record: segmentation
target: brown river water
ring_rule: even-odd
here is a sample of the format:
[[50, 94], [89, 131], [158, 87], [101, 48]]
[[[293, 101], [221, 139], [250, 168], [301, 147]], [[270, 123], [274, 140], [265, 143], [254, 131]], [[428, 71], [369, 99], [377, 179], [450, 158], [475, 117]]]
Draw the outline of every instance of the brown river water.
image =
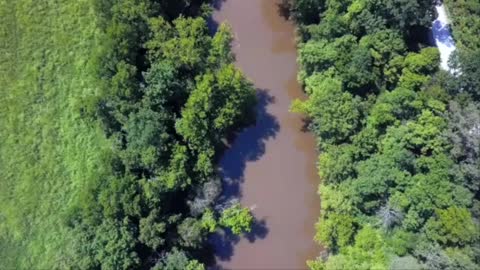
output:
[[239, 238], [228, 235], [219, 235], [212, 237], [211, 242], [215, 252], [217, 269], [306, 269], [305, 260], [315, 258], [320, 250], [313, 240], [315, 232], [314, 225], [319, 215], [320, 203], [317, 193], [318, 179], [316, 168], [317, 153], [313, 135], [303, 130], [304, 123], [301, 117], [289, 112], [289, 106], [294, 98], [305, 98], [296, 80], [297, 70], [294, 28], [291, 22], [285, 20], [279, 13], [278, 0], [225, 0], [217, 2], [213, 18], [213, 24], [227, 21], [232, 27], [235, 37], [233, 48], [236, 55], [236, 64], [254, 84], [258, 91], [259, 103], [257, 110], [257, 124], [239, 134], [220, 162], [224, 181], [224, 196], [239, 198], [243, 206], [251, 207], [257, 220], [252, 232]]

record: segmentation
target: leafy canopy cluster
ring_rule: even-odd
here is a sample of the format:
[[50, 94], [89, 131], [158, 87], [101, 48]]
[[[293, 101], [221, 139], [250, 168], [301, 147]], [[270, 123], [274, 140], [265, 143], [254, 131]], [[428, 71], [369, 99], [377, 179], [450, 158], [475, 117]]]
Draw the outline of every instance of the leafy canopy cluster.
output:
[[[480, 139], [478, 128], [479, 107], [473, 94], [459, 94], [458, 84], [449, 83], [458, 79], [438, 70], [439, 52], [415, 39], [414, 29], [428, 26], [433, 20], [433, 3], [429, 1], [399, 0], [353, 0], [309, 1], [295, 0], [290, 2], [292, 13], [299, 26], [300, 41], [298, 51], [301, 70], [298, 77], [309, 97], [306, 101], [294, 101], [292, 110], [306, 115], [310, 122], [309, 127], [317, 137], [320, 154], [318, 168], [322, 183], [318, 189], [322, 200], [322, 210], [315, 239], [328, 249], [328, 255], [308, 263], [311, 269], [435, 269], [477, 269], [480, 261], [478, 213], [479, 186], [478, 143]], [[316, 15], [301, 9], [306, 6], [315, 5]], [[469, 105], [463, 108], [458, 102]]]
[[[248, 230], [253, 218], [249, 211], [238, 206], [227, 209], [222, 213], [212, 211], [215, 201], [221, 190], [220, 182], [216, 174], [215, 163], [224, 146], [225, 137], [252, 122], [255, 93], [251, 84], [233, 64], [233, 56], [230, 51], [232, 36], [228, 25], [221, 25], [214, 37], [210, 36], [206, 21], [202, 16], [186, 17], [182, 15], [172, 20], [151, 11], [156, 5], [147, 1], [131, 6], [132, 2], [124, 1], [113, 6], [113, 21], [107, 30], [118, 35], [117, 29], [122, 34], [118, 39], [127, 41], [125, 50], [116, 48], [113, 58], [106, 58], [113, 70], [105, 72], [110, 88], [105, 98], [99, 99], [96, 113], [103, 124], [103, 128], [114, 145], [114, 155], [112, 161], [113, 173], [92, 191], [93, 195], [84, 202], [79, 213], [71, 216], [72, 227], [81, 235], [74, 263], [82, 268], [129, 269], [150, 266], [162, 269], [203, 269], [202, 265], [192, 257], [195, 252], [203, 248], [208, 233], [214, 232], [219, 225], [231, 228], [236, 234]], [[122, 32], [125, 28], [131, 28], [141, 33], [140, 43], [136, 40]]]
[[213, 36], [208, 29], [206, 20], [210, 7], [202, 0], [151, 0], [45, 1], [37, 3], [28, 0], [12, 1], [0, 1], [0, 39], [7, 41], [0, 46], [0, 77], [5, 98], [1, 99], [0, 120], [2, 144], [0, 151], [1, 184], [0, 195], [0, 259], [6, 268], [79, 269], [205, 269], [198, 256], [204, 248], [207, 236], [221, 227], [229, 227], [237, 234], [249, 230], [253, 217], [248, 209], [235, 205], [222, 211], [214, 211], [215, 200], [221, 192], [221, 185], [216, 172], [216, 161], [223, 150], [225, 138], [254, 121], [255, 91], [251, 84], [233, 64], [234, 57], [230, 51], [232, 36], [228, 25], [221, 25]]
[[480, 98], [480, 11], [480, 2], [473, 0], [460, 0], [458, 1], [446, 0], [445, 4], [447, 8], [452, 25], [453, 34], [457, 48], [451, 60], [452, 67], [457, 71], [455, 75], [456, 79], [452, 81], [450, 86], [451, 92], [460, 95], [466, 94], [472, 96], [477, 100]]

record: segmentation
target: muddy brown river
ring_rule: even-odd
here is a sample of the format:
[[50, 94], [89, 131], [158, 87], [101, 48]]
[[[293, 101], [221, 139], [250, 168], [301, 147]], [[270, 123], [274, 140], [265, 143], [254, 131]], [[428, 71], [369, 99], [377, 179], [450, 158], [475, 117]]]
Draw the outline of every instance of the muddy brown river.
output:
[[217, 2], [213, 18], [216, 23], [229, 22], [235, 35], [233, 49], [236, 55], [236, 64], [254, 84], [258, 92], [259, 101], [256, 125], [245, 130], [238, 136], [221, 160], [221, 168], [223, 172], [225, 196], [238, 197], [244, 206], [251, 207], [257, 220], [252, 232], [239, 238], [230, 236], [216, 236], [211, 240], [215, 250], [217, 268], [226, 269], [306, 269], [305, 260], [317, 257], [319, 249], [313, 240], [315, 223], [319, 215], [320, 203], [317, 193], [318, 179], [316, 168], [317, 155], [313, 135], [304, 131], [302, 117], [289, 112], [289, 106], [294, 98], [305, 98], [296, 80], [297, 71], [294, 26], [279, 14], [278, 2], [274, 0], [227, 0]]

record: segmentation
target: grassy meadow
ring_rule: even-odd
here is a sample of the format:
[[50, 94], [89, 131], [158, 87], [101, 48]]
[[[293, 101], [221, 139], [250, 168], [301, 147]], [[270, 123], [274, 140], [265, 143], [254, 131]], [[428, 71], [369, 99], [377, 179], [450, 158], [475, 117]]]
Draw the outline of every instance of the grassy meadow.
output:
[[65, 216], [82, 200], [82, 194], [108, 173], [110, 166], [103, 166], [109, 159], [111, 147], [97, 122], [81, 116], [83, 103], [100, 95], [102, 86], [96, 72], [95, 56], [102, 50], [101, 44], [102, 32], [99, 27], [99, 20], [92, 0], [69, 1], [65, 0], [0, 0], [0, 194], [0, 268], [44, 269], [61, 268], [65, 263], [73, 236], [63, 221]]

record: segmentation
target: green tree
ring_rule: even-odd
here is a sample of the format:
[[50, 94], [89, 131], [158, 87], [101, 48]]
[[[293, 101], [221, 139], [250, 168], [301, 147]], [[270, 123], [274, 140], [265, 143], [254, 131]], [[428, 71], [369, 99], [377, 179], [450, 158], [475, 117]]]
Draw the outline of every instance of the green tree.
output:
[[317, 135], [321, 137], [324, 143], [336, 143], [345, 142], [353, 133], [357, 129], [359, 124], [358, 120], [360, 113], [358, 109], [360, 102], [349, 93], [342, 90], [341, 80], [330, 78], [326, 78], [314, 86], [310, 88], [311, 94], [309, 99], [305, 102], [295, 101], [292, 106], [292, 111], [304, 113], [312, 120], [311, 128]]
[[202, 228], [206, 230], [208, 232], [213, 232], [217, 229], [218, 223], [217, 225], [217, 220], [215, 219], [213, 211], [209, 209], [207, 209], [202, 216], [201, 220], [201, 224]]
[[182, 251], [175, 248], [166, 254], [160, 262], [155, 265], [154, 270], [205, 270], [204, 266], [196, 260], [189, 259], [187, 255]]
[[165, 240], [163, 234], [166, 230], [166, 224], [158, 220], [160, 216], [159, 210], [153, 210], [147, 217], [140, 220], [139, 227], [139, 241], [155, 250], [165, 243]]
[[338, 146], [333, 147], [329, 147], [323, 150], [324, 152], [319, 157], [318, 167], [319, 175], [323, 182], [327, 184], [334, 183], [339, 183], [344, 181], [350, 178], [355, 177], [355, 162], [354, 164], [356, 147], [349, 144], [343, 144]]
[[299, 22], [304, 24], [308, 24], [317, 23], [320, 17], [320, 12], [323, 7], [325, 0], [284, 0], [283, 3], [286, 7], [290, 9], [291, 15]]
[[342, 250], [340, 253], [329, 258], [325, 265], [327, 270], [330, 269], [385, 269], [387, 268], [387, 255], [385, 250], [383, 238], [379, 232], [369, 226], [367, 226], [360, 230], [355, 238], [355, 243], [353, 246], [349, 246]]
[[450, 207], [444, 210], [440, 209], [436, 210], [436, 217], [429, 220], [426, 226], [426, 232], [428, 237], [442, 244], [449, 244], [460, 245], [462, 246], [475, 241], [478, 239], [478, 226], [473, 221], [470, 213], [466, 208]]
[[150, 57], [154, 60], [166, 60], [180, 67], [192, 70], [200, 70], [205, 66], [208, 55], [208, 51], [211, 41], [206, 22], [203, 18], [190, 18], [180, 17], [174, 20], [172, 26], [161, 17], [150, 19], [149, 24], [152, 36], [146, 45], [150, 52]]
[[137, 252], [135, 250], [135, 246], [137, 242], [135, 235], [136, 233], [132, 224], [128, 219], [118, 222], [112, 219], [106, 219], [101, 223], [96, 232], [96, 236], [92, 243], [92, 247], [96, 253], [95, 258], [97, 262], [98, 266], [100, 266], [104, 269], [130, 269], [138, 266], [140, 262]]
[[334, 214], [333, 213], [328, 215], [328, 218], [321, 218], [317, 224], [316, 223], [317, 232], [314, 239], [318, 242], [332, 250], [338, 250], [342, 248], [347, 246], [351, 242], [356, 231], [356, 223], [353, 217], [348, 215]]
[[233, 62], [234, 56], [230, 49], [233, 40], [233, 36], [232, 31], [229, 25], [225, 23], [221, 23], [218, 29], [212, 40], [211, 48], [210, 50], [210, 54], [208, 58], [208, 63], [214, 67], [217, 68], [223, 65], [227, 65]]
[[194, 218], [185, 218], [182, 222], [178, 227], [178, 232], [180, 240], [181, 245], [185, 247], [199, 248], [203, 241], [204, 234], [202, 225], [200, 221]]
[[219, 224], [226, 227], [230, 228], [234, 234], [239, 234], [243, 232], [250, 232], [252, 224], [254, 220], [253, 216], [248, 208], [241, 207], [240, 204], [237, 203], [222, 211], [221, 216], [219, 220]]
[[182, 111], [182, 117], [176, 124], [176, 129], [179, 134], [182, 135], [192, 149], [197, 150], [215, 146], [219, 143], [223, 136], [234, 130], [236, 123], [246, 123], [251, 120], [252, 112], [252, 107], [255, 103], [254, 88], [232, 64], [224, 67], [214, 74], [209, 73], [199, 78], [196, 87], [189, 97], [187, 102]]
[[419, 150], [423, 153], [428, 153], [432, 152], [439, 153], [443, 152], [446, 148], [446, 143], [445, 138], [441, 136], [443, 132], [446, 127], [446, 121], [441, 117], [436, 115], [429, 110], [423, 110], [417, 121], [411, 121], [406, 124], [406, 126], [409, 131], [405, 138], [409, 144], [413, 149]]

